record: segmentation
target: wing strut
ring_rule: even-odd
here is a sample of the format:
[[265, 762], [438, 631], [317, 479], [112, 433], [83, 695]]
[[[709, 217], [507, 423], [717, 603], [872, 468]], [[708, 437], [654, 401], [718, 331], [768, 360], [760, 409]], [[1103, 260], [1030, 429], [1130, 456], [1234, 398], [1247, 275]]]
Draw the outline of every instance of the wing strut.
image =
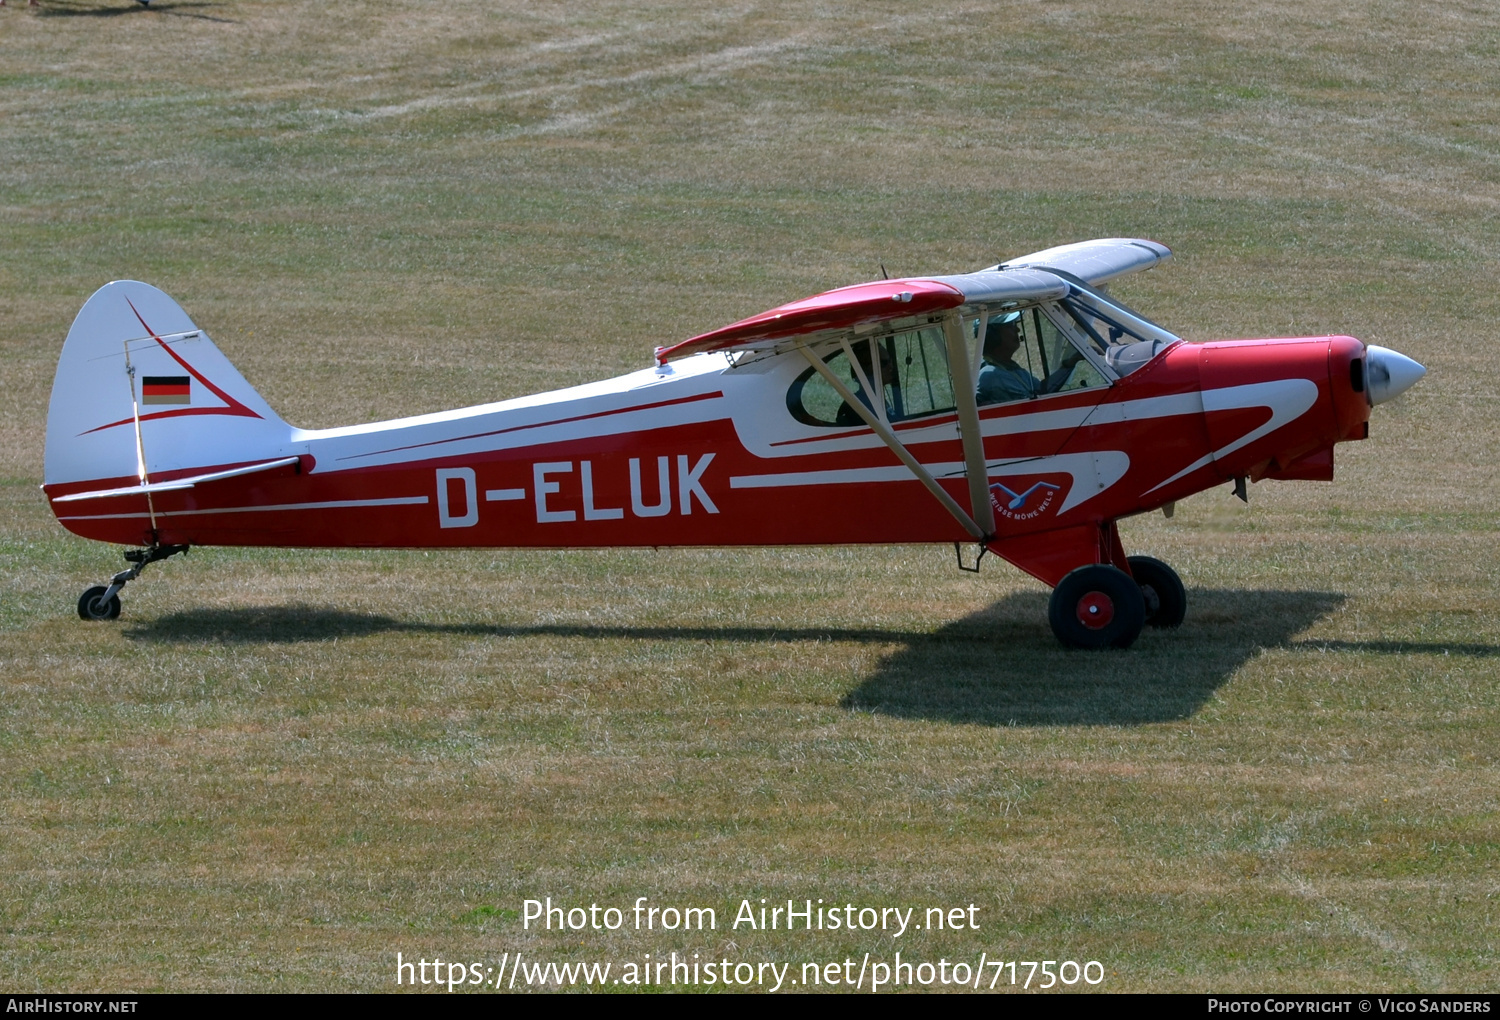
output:
[[[985, 543], [992, 536], [986, 533], [941, 486], [932, 475], [906, 448], [888, 425], [850, 391], [825, 363], [805, 346], [798, 346], [803, 355], [834, 389], [845, 402], [882, 440], [902, 462], [977, 542]], [[985, 508], [988, 509], [987, 490]]]
[[[988, 487], [988, 475], [978, 414], [976, 385], [970, 373], [970, 363], [958, 314], [949, 314], [943, 318], [942, 325], [953, 382], [972, 513], [986, 540], [995, 535], [995, 520]], [[983, 346], [983, 331], [988, 315], [981, 319], [979, 345]]]

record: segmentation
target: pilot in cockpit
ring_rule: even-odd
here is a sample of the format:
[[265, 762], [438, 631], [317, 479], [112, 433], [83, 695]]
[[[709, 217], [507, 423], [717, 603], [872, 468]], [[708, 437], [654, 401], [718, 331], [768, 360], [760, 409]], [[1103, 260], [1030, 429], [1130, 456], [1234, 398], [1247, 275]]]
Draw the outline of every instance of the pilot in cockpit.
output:
[[1022, 312], [1014, 311], [988, 322], [982, 351], [984, 363], [979, 373], [976, 384], [976, 401], [980, 406], [1034, 397], [1039, 394], [1052, 392], [1064, 384], [1079, 359], [1076, 353], [1044, 380], [1038, 380], [1028, 368], [1017, 363], [1014, 359], [1022, 343]]
[[1039, 390], [1039, 382], [1028, 369], [1013, 360], [1021, 345], [1021, 312], [1011, 312], [1002, 317], [989, 321], [982, 350], [984, 362], [977, 379], [976, 392], [978, 404], [985, 405], [1033, 397]]

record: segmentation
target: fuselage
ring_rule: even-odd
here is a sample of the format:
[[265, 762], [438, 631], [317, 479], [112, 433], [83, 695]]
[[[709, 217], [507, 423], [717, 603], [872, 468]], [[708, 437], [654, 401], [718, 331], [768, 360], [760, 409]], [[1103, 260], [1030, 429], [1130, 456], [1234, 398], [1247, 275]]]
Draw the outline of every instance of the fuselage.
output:
[[[122, 544], [441, 547], [697, 546], [967, 541], [969, 537], [868, 427], [823, 428], [798, 421], [787, 408], [787, 393], [807, 362], [785, 353], [738, 360], [711, 353], [590, 385], [452, 412], [331, 430], [289, 430], [284, 444], [261, 451], [261, 459], [298, 458], [296, 463], [170, 491], [134, 494], [53, 505], [61, 522], [77, 535]], [[994, 495], [997, 549], [1029, 534], [1104, 522], [1163, 506], [1234, 476], [1331, 477], [1333, 443], [1363, 437], [1370, 406], [1359, 384], [1364, 345], [1350, 336], [1172, 345], [1114, 383], [979, 409], [983, 447]], [[893, 423], [900, 439], [957, 500], [965, 499], [964, 464], [956, 412], [947, 411]], [[136, 482], [124, 475], [46, 485], [49, 498]], [[153, 484], [243, 465], [244, 461], [186, 465], [152, 472]], [[152, 421], [141, 430], [147, 450], [153, 446]]]

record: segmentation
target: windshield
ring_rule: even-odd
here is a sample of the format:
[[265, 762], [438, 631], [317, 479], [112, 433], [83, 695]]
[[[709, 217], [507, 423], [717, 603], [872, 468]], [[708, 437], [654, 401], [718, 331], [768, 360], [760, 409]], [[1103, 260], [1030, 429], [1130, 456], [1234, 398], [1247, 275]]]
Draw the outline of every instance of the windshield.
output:
[[1167, 346], [1181, 339], [1078, 278], [1063, 272], [1053, 271], [1071, 284], [1070, 294], [1059, 303], [1081, 333], [1084, 340], [1117, 374], [1123, 376], [1141, 367]]
[[1136, 342], [1140, 340], [1153, 340], [1169, 343], [1179, 341], [1179, 337], [1155, 323], [1117, 299], [1107, 294], [1078, 277], [1064, 271], [1050, 269], [1046, 271], [1067, 281], [1071, 286], [1070, 293], [1065, 302], [1089, 309], [1097, 314], [1099, 318], [1111, 323], [1110, 329], [1117, 329], [1121, 336], [1112, 342]]

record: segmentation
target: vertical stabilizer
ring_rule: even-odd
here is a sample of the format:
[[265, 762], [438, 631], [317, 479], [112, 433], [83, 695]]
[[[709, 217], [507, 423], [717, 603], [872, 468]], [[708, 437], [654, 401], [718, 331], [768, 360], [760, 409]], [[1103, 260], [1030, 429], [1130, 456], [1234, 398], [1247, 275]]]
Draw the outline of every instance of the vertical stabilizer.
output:
[[54, 381], [48, 413], [44, 474], [47, 485], [116, 480], [145, 479], [153, 474], [245, 462], [284, 454], [292, 432], [173, 299], [153, 286], [133, 281], [116, 281], [95, 292], [79, 312], [65, 342]]

